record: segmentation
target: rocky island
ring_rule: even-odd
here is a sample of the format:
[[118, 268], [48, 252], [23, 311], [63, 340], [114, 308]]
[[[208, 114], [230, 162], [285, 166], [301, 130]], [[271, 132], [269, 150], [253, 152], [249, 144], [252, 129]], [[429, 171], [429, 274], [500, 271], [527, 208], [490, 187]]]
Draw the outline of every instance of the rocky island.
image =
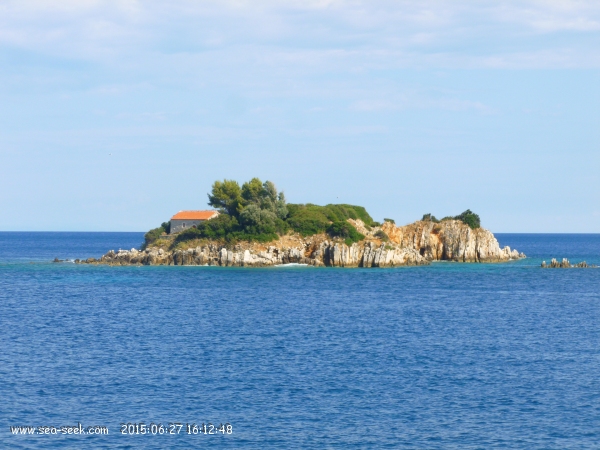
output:
[[282, 192], [278, 192], [272, 182], [263, 183], [256, 178], [240, 186], [233, 180], [216, 181], [209, 196], [209, 205], [215, 207], [219, 213], [209, 220], [200, 222], [183, 231], [171, 234], [169, 221], [145, 234], [145, 242], [141, 249], [110, 251], [98, 259], [76, 260], [83, 264], [132, 265], [198, 265], [260, 267], [292, 263], [332, 267], [387, 267], [425, 265], [433, 261], [478, 262], [501, 262], [520, 259], [526, 256], [508, 247], [501, 248], [493, 234], [480, 226], [479, 216], [468, 210], [458, 216], [438, 220], [430, 214], [424, 215], [422, 220], [403, 226], [397, 226], [392, 219], [384, 219], [383, 223], [375, 222], [363, 207], [348, 205], [287, 204]]

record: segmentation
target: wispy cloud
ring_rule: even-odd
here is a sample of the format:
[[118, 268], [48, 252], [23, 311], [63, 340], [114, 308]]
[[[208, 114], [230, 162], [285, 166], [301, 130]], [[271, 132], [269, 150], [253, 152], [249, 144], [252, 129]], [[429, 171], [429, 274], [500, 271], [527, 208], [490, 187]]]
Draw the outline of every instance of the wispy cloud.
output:
[[[456, 65], [472, 65], [472, 60], [478, 58], [484, 66], [490, 66], [490, 58], [512, 54], [516, 44], [530, 48], [542, 65], [569, 66], [586, 63], [581, 58], [573, 57], [568, 61], [561, 57], [552, 57], [553, 52], [563, 53], [566, 43], [570, 43], [569, 50], [574, 55], [588, 53], [591, 44], [584, 39], [578, 43], [569, 42], [569, 32], [597, 36], [600, 31], [600, 3], [595, 1], [523, 0], [487, 2], [426, 0], [421, 2], [405, 1], [318, 0], [288, 1], [258, 0], [207, 0], [203, 1], [175, 0], [170, 2], [126, 0], [9, 0], [0, 4], [0, 44], [55, 54], [66, 53], [83, 58], [114, 58], [135, 52], [142, 56], [149, 51], [200, 51], [210, 46], [228, 47], [242, 44], [257, 46], [266, 53], [282, 46], [290, 51], [290, 58], [294, 58], [294, 50], [331, 52], [362, 51], [383, 55], [404, 52], [417, 63], [430, 65], [450, 61]], [[554, 39], [542, 40], [539, 35], [556, 34]], [[549, 55], [544, 61], [539, 58], [542, 54]], [[445, 55], [436, 59], [432, 55]]]
[[[225, 98], [235, 95], [253, 99], [247, 109], [253, 111], [271, 111], [270, 98], [338, 100], [336, 108], [359, 112], [380, 112], [413, 109], [434, 109], [492, 114], [496, 111], [476, 94], [415, 93], [394, 79], [394, 74], [407, 69], [513, 69], [600, 68], [600, 50], [596, 46], [600, 32], [600, 3], [594, 1], [512, 0], [486, 2], [427, 0], [417, 2], [406, 0], [251, 0], [174, 0], [166, 3], [155, 0], [6, 0], [0, 4], [0, 50], [31, 55], [38, 65], [52, 66], [52, 70], [23, 70], [19, 65], [28, 63], [26, 58], [6, 67], [1, 79], [14, 85], [52, 84], [65, 91], [76, 89], [98, 98], [153, 95], [149, 93], [186, 92], [210, 98], [215, 91]], [[140, 111], [121, 117], [147, 117]], [[318, 108], [319, 104], [302, 105], [303, 110]], [[76, 69], [73, 62], [89, 66]], [[205, 103], [197, 110], [208, 108]]]
[[595, 32], [600, 30], [600, 3], [592, 1], [564, 0], [534, 0], [523, 2], [511, 2], [495, 6], [489, 10], [501, 21], [508, 23], [514, 23], [538, 32], [549, 33], [564, 31]]

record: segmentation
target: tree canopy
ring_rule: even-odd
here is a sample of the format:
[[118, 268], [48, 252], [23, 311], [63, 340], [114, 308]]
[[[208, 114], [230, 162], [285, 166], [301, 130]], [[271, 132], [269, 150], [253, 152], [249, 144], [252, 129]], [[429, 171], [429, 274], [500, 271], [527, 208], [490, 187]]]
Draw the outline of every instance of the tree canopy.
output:
[[229, 214], [237, 219], [241, 218], [245, 210], [250, 207], [250, 212], [246, 214], [247, 220], [254, 221], [259, 220], [261, 214], [256, 211], [266, 211], [273, 214], [268, 214], [264, 217], [273, 218], [285, 219], [288, 213], [285, 198], [283, 192], [278, 192], [274, 183], [270, 181], [262, 182], [259, 178], [254, 178], [240, 186], [237, 181], [232, 180], [214, 181], [211, 192], [208, 195], [209, 200], [208, 204], [223, 213]]
[[242, 195], [242, 191], [237, 181], [224, 179], [223, 182], [219, 181], [214, 181], [211, 192], [208, 194], [209, 200], [209, 205], [219, 210], [220, 212], [228, 214], [235, 217], [240, 213], [243, 201]]
[[[278, 192], [274, 183], [270, 181], [263, 182], [258, 178], [253, 178], [240, 186], [237, 181], [231, 180], [215, 181], [208, 196], [209, 200], [208, 204], [217, 209], [223, 214], [227, 215], [234, 220], [225, 219], [209, 224], [200, 224], [198, 228], [203, 236], [208, 237], [217, 236], [250, 236], [257, 240], [275, 239], [278, 233], [284, 233], [289, 228], [285, 222], [288, 212], [283, 192]], [[218, 223], [222, 228], [217, 232], [214, 228]]]

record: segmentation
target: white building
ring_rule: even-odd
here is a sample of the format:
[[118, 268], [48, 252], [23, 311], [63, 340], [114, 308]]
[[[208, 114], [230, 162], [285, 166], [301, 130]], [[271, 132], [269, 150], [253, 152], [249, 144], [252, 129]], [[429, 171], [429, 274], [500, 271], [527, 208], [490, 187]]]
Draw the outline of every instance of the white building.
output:
[[204, 221], [213, 219], [219, 215], [219, 211], [212, 211], [180, 211], [171, 218], [170, 225], [170, 234], [174, 234], [195, 226]]

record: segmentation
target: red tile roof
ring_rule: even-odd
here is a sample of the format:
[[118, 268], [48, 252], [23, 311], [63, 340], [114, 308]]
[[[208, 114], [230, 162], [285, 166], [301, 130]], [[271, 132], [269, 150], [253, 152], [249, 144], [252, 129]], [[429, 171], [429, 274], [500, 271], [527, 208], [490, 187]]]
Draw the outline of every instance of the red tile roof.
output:
[[209, 211], [181, 211], [174, 215], [170, 220], [207, 220], [212, 218], [219, 214], [217, 211], [207, 210]]

